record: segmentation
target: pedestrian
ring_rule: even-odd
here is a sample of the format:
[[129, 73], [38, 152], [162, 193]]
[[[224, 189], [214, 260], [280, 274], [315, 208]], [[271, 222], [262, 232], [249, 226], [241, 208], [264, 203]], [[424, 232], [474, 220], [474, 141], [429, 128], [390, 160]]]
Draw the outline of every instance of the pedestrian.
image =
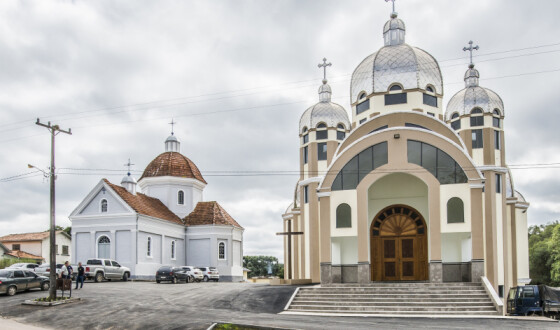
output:
[[71, 279], [71, 273], [72, 269], [67, 260], [62, 267], [61, 270], [59, 277], [63, 279]]
[[[76, 279], [76, 285], [75, 289], [79, 289], [83, 288], [83, 284], [85, 279], [85, 272], [84, 267], [83, 267], [81, 262], [78, 263], [78, 269], [77, 267], [78, 273]], [[78, 288], [78, 284], [80, 284], [80, 288]]]

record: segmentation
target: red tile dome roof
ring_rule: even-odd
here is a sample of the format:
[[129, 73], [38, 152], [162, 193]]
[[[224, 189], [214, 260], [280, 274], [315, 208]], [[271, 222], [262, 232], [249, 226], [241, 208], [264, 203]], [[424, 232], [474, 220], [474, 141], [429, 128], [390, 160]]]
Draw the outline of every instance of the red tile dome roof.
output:
[[191, 160], [180, 153], [176, 152], [164, 152], [158, 156], [146, 167], [140, 179], [151, 177], [170, 176], [196, 179], [206, 184], [207, 183], [202, 176], [200, 171], [197, 167]]

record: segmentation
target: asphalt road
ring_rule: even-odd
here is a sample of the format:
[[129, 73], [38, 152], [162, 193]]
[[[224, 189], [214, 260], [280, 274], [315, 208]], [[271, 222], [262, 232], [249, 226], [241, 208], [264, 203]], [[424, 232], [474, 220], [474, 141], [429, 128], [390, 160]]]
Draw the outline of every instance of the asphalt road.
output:
[[487, 328], [500, 329], [524, 329], [528, 328], [551, 329], [559, 329], [559, 323], [494, 319], [476, 319], [400, 318], [315, 316], [276, 314], [281, 312], [296, 287], [238, 283], [221, 283], [157, 284], [153, 282], [112, 282], [96, 283], [86, 282], [83, 290], [73, 291], [73, 296], [83, 298], [81, 302], [52, 307], [44, 307], [21, 305], [24, 300], [46, 296], [47, 292], [35, 291], [18, 294], [12, 297], [0, 295], [0, 315], [22, 323], [46, 328], [105, 329], [205, 329], [215, 322], [223, 322], [295, 329], [473, 329]]

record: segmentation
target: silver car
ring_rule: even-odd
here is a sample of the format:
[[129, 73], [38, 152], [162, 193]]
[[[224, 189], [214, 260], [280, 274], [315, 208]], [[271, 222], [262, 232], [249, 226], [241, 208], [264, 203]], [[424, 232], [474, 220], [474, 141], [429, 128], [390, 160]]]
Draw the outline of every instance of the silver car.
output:
[[21, 270], [36, 271], [34, 270], [40, 265], [33, 263], [16, 263], [5, 268], [14, 270], [16, 269]]
[[194, 281], [199, 282], [203, 280], [204, 276], [201, 270], [195, 267], [191, 266], [182, 266], [179, 268], [182, 268]]
[[[49, 277], [50, 275], [50, 263], [44, 263], [40, 265], [35, 269], [35, 273], [40, 276], [44, 276]], [[60, 275], [61, 269], [63, 265], [64, 264], [56, 264], [56, 271], [57, 277]]]
[[203, 275], [203, 280], [204, 282], [213, 281], [219, 281], [219, 273], [216, 267], [197, 267], [202, 271]]

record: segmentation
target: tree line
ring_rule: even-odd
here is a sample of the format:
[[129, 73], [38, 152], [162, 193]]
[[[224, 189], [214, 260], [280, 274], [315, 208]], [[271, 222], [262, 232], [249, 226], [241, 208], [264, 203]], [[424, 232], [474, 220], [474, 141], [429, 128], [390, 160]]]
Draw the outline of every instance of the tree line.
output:
[[262, 276], [275, 276], [280, 278], [284, 278], [284, 265], [278, 262], [278, 258], [271, 256], [243, 256], [243, 267], [249, 269], [250, 271], [248, 275], [249, 278], [253, 277]]
[[535, 225], [529, 227], [529, 261], [531, 284], [544, 284], [557, 287], [560, 286], [560, 223], [558, 220], [544, 225]]

